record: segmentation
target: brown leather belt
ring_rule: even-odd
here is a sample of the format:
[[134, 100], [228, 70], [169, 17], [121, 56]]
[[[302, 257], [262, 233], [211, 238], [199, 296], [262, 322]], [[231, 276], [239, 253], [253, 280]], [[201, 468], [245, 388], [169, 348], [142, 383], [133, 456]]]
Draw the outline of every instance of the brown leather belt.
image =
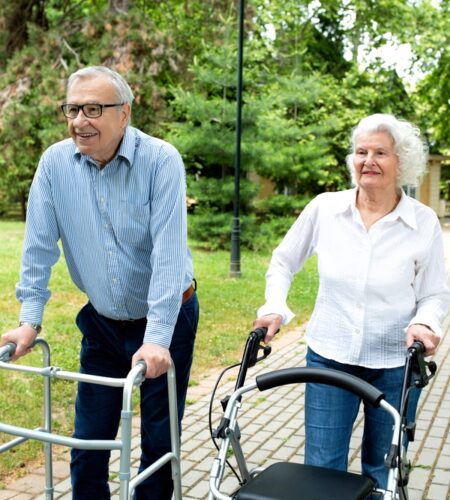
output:
[[[146, 317], [143, 318], [126, 320], [114, 320], [110, 319], [110, 321], [112, 321], [121, 325], [122, 326], [126, 326], [132, 323], [136, 326], [141, 323], [145, 325], [147, 321]], [[196, 289], [196, 283], [195, 285], [191, 285], [187, 290], [185, 290], [182, 296], [182, 304], [186, 303], [192, 296], [194, 293]]]
[[195, 289], [193, 285], [192, 285], [183, 293], [182, 298], [182, 304], [186, 303], [191, 297], [195, 291]]

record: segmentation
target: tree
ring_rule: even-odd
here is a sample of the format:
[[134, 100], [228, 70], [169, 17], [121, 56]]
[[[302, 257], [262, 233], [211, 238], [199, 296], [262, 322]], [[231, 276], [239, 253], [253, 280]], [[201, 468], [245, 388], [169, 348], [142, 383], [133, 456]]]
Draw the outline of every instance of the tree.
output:
[[[375, 112], [392, 112], [417, 122], [422, 117], [434, 148], [448, 146], [448, 121], [445, 114], [448, 91], [447, 25], [449, 0], [443, 0], [438, 8], [428, 0], [413, 3], [408, 0], [377, 1], [351, 0], [247, 0], [245, 20], [243, 135], [242, 139], [243, 209], [245, 216], [269, 217], [272, 209], [289, 214], [300, 210], [308, 198], [323, 190], [336, 190], [348, 186], [349, 180], [345, 164], [350, 130], [363, 115]], [[183, 153], [189, 175], [189, 189], [204, 203], [223, 214], [231, 206], [229, 182], [234, 172], [236, 94], [237, 9], [235, 3], [224, 0], [161, 0], [152, 2], [111, 0], [45, 0], [45, 23], [28, 21], [27, 41], [8, 58], [0, 82], [0, 144], [7, 151], [8, 159], [0, 173], [0, 182], [13, 189], [13, 162], [27, 149], [27, 167], [21, 170], [25, 192], [42, 149], [56, 138], [64, 136], [63, 123], [56, 120], [57, 105], [64, 95], [64, 81], [73, 70], [88, 64], [107, 64], [125, 75], [136, 96], [132, 123], [147, 132], [173, 141]], [[386, 67], [381, 59], [368, 58], [372, 50], [385, 44], [412, 41], [422, 69], [427, 75], [419, 85], [412, 103], [411, 92], [393, 68]], [[255, 172], [272, 182], [275, 190], [273, 199], [255, 204], [254, 190], [246, 188], [245, 178]], [[13, 122], [19, 139], [13, 147], [7, 131]], [[5, 4], [0, 12], [4, 26], [13, 7]], [[28, 120], [27, 107], [37, 113], [36, 119]], [[47, 109], [42, 106], [43, 96], [52, 96]], [[426, 52], [430, 40], [433, 53]]]
[[2, 57], [3, 62], [13, 55], [15, 51], [19, 50], [29, 41], [27, 25], [31, 23], [46, 29], [48, 26], [45, 9], [45, 0], [17, 0], [14, 2], [3, 2], [0, 6], [0, 11], [3, 18], [4, 29], [2, 38], [3, 52], [4, 56]]
[[142, 11], [137, 9], [124, 14], [112, 13], [106, 5], [101, 9], [91, 9], [87, 16], [75, 10], [74, 3], [65, 5], [65, 14], [49, 9], [50, 28], [45, 30], [35, 24], [28, 24], [28, 43], [18, 50], [8, 59], [5, 72], [0, 76], [0, 145], [4, 153], [1, 158], [0, 185], [14, 200], [21, 199], [23, 217], [29, 187], [42, 151], [52, 143], [66, 136], [64, 120], [57, 106], [64, 98], [64, 85], [68, 75], [79, 67], [91, 64], [106, 64], [126, 75], [137, 97], [133, 119], [138, 126], [151, 133], [157, 131], [159, 124], [164, 121], [166, 101], [165, 96], [167, 81], [176, 79], [173, 75], [178, 73], [182, 56], [175, 51], [170, 36], [157, 30], [149, 17], [142, 18]]
[[413, 71], [423, 76], [417, 84], [415, 95], [415, 105], [420, 116], [420, 124], [425, 131], [430, 145], [431, 152], [450, 154], [450, 124], [448, 118], [450, 99], [450, 55], [449, 51], [450, 37], [448, 28], [450, 24], [450, 0], [443, 0], [437, 4], [430, 1], [424, 0], [417, 6], [416, 15], [416, 35], [414, 39], [413, 48], [416, 55], [413, 67]]

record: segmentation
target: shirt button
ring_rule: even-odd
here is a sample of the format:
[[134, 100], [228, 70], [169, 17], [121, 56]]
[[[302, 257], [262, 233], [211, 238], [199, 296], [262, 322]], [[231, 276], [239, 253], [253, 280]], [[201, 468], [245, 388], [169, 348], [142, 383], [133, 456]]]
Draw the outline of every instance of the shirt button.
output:
[[357, 334], [360, 334], [360, 329], [359, 328], [355, 328], [354, 332]]

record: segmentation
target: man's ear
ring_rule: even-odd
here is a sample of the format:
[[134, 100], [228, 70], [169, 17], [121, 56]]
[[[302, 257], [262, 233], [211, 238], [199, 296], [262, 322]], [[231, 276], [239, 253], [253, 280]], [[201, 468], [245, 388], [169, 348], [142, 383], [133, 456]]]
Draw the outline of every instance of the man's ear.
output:
[[124, 129], [127, 125], [128, 124], [131, 112], [131, 106], [129, 103], [125, 103], [122, 107], [121, 111], [122, 115], [122, 120], [121, 124]]

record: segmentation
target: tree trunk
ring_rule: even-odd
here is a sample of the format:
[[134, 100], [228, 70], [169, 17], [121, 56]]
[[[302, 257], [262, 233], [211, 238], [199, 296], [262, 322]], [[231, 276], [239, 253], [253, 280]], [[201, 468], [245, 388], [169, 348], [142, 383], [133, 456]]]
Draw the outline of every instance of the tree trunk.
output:
[[5, 43], [5, 52], [8, 59], [16, 50], [20, 50], [25, 45], [28, 40], [27, 24], [31, 22], [44, 28], [48, 28], [47, 19], [45, 15], [45, 0], [17, 0], [9, 4], [8, 10], [5, 14], [5, 27], [8, 34]]

